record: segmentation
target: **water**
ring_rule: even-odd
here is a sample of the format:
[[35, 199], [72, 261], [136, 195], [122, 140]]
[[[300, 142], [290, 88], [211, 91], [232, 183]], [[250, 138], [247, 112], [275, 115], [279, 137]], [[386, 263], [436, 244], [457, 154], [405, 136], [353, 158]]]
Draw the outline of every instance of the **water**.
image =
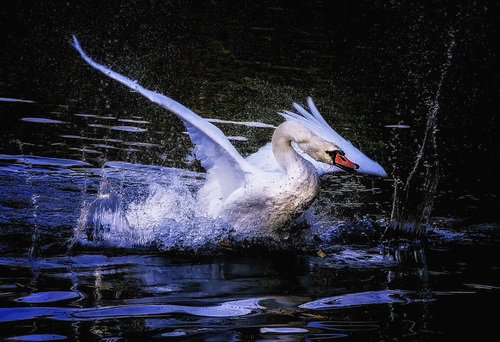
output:
[[498, 226], [475, 226], [466, 230], [461, 225], [458, 231], [443, 229], [430, 236], [430, 248], [416, 245], [400, 246], [396, 249], [366, 246], [337, 246], [337, 251], [323, 258], [310, 255], [271, 254], [241, 255], [168, 256], [151, 251], [99, 249], [74, 251], [71, 255], [45, 252], [46, 257], [33, 259], [14, 253], [0, 259], [1, 278], [0, 320], [2, 337], [34, 335], [58, 335], [81, 340], [89, 339], [152, 338], [183, 336], [195, 339], [280, 339], [294, 340], [345, 337], [357, 340], [404, 339], [422, 338], [439, 340], [444, 337], [474, 338], [493, 331], [497, 306], [499, 270], [492, 241], [498, 242]]
[[[500, 285], [498, 258], [499, 229], [498, 196], [493, 186], [499, 158], [496, 107], [498, 82], [494, 75], [496, 33], [494, 6], [481, 2], [432, 6], [388, 2], [322, 3], [294, 5], [278, 1], [237, 5], [222, 0], [199, 5], [183, 2], [104, 4], [64, 3], [23, 5], [10, 1], [0, 16], [7, 29], [1, 40], [0, 131], [0, 338], [15, 340], [257, 340], [288, 341], [345, 339], [365, 341], [406, 340], [480, 339], [495, 332]], [[192, 147], [181, 123], [169, 114], [95, 72], [81, 62], [70, 45], [71, 34], [76, 34], [93, 57], [151, 88], [170, 95], [220, 127], [245, 156], [269, 141], [274, 127], [281, 123], [277, 112], [313, 96], [321, 112], [332, 126], [380, 163], [392, 175], [387, 179], [349, 175], [332, 175], [322, 178], [320, 194], [297, 224], [274, 241], [240, 236], [224, 223], [206, 220], [198, 214], [194, 193], [204, 181], [204, 172], [192, 155]], [[411, 231], [425, 231], [424, 239], [381, 242], [384, 230], [390, 226], [392, 212], [397, 224], [411, 223]]]
[[[447, 74], [452, 62], [453, 50], [455, 43], [454, 31], [449, 32], [450, 40], [446, 54], [446, 59], [441, 68], [441, 73], [433, 99], [427, 101], [429, 107], [424, 135], [419, 143], [420, 147], [415, 158], [415, 162], [412, 168], [403, 180], [396, 172], [394, 185], [393, 206], [391, 214], [391, 221], [389, 227], [393, 230], [420, 236], [425, 234], [427, 227], [426, 227], [432, 211], [440, 174], [439, 167], [439, 150], [437, 134], [438, 127], [437, 124], [440, 107], [441, 90]], [[400, 128], [401, 126], [392, 127], [390, 128]]]

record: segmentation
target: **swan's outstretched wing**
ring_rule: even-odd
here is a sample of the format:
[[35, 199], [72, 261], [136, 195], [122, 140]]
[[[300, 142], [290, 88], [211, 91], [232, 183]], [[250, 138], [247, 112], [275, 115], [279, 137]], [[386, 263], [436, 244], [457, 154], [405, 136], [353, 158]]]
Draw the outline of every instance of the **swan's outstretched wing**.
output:
[[140, 93], [151, 101], [172, 112], [182, 120], [195, 147], [195, 154], [208, 173], [211, 181], [215, 181], [220, 183], [221, 196], [226, 196], [244, 183], [246, 175], [255, 172], [255, 168], [243, 158], [225, 136], [221, 130], [186, 107], [170, 98], [145, 88], [134, 81], [96, 62], [92, 59], [84, 52], [75, 36], [73, 36], [73, 44], [75, 48], [86, 62], [109, 77]]
[[[385, 170], [376, 162], [369, 158], [358, 149], [332, 129], [324, 119], [316, 107], [311, 97], [307, 97], [307, 102], [309, 111], [305, 109], [297, 103], [292, 104], [298, 113], [287, 111], [280, 113], [287, 121], [296, 121], [307, 127], [320, 137], [337, 145], [344, 151], [351, 161], [359, 165], [358, 173], [370, 174], [383, 177], [387, 177]], [[315, 161], [314, 165], [324, 173], [338, 171], [326, 164]]]
[[[284, 111], [279, 114], [289, 121], [296, 121], [308, 128], [320, 137], [337, 145], [343, 150], [351, 161], [359, 165], [358, 173], [370, 174], [383, 177], [387, 177], [386, 173], [380, 165], [366, 156], [349, 142], [333, 130], [324, 119], [314, 104], [312, 98], [307, 98], [308, 110], [296, 103], [292, 104], [298, 112]], [[248, 161], [254, 165], [265, 170], [275, 170], [280, 168], [272, 153], [272, 148], [270, 144], [267, 144], [258, 151], [246, 158]], [[294, 146], [299, 153], [313, 164], [320, 175], [322, 174], [342, 171], [341, 169], [331, 165], [316, 161], [306, 154], [302, 152], [298, 146]]]

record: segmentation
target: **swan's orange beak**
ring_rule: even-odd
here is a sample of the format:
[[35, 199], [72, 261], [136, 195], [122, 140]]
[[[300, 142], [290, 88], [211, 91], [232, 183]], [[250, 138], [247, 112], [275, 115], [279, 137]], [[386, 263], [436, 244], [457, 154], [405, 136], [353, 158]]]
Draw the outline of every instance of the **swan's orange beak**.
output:
[[346, 171], [352, 172], [358, 169], [359, 165], [351, 161], [346, 157], [344, 152], [342, 151], [336, 151], [336, 152], [332, 158], [334, 162], [334, 165]]

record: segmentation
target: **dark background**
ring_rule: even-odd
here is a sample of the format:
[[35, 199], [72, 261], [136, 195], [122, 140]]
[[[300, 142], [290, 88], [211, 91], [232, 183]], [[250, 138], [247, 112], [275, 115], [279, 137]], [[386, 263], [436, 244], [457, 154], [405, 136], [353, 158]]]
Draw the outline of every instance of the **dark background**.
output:
[[[149, 118], [159, 130], [145, 137], [143, 141], [162, 141], [163, 153], [170, 160], [176, 160], [178, 145], [188, 144], [187, 138], [178, 137], [181, 124], [144, 100], [101, 76], [80, 61], [70, 44], [71, 34], [77, 35], [83, 47], [97, 60], [153, 89], [169, 95], [207, 117], [219, 117], [245, 121], [260, 120], [271, 123], [279, 123], [276, 111], [289, 108], [292, 101], [303, 102], [306, 96], [312, 95], [328, 121], [343, 134], [385, 167], [391, 175], [404, 180], [416, 159], [433, 99], [445, 64], [450, 63], [442, 84], [436, 127], [440, 178], [434, 215], [469, 217], [485, 221], [498, 219], [500, 215], [496, 184], [499, 157], [498, 110], [498, 5], [485, 1], [466, 2], [446, 1], [413, 2], [397, 1], [307, 1], [290, 3], [286, 1], [215, 1], [9, 1], [2, 4], [0, 47], [0, 96], [35, 100], [40, 106], [61, 105], [69, 112], [106, 110], [115, 113], [138, 113]], [[52, 133], [50, 128], [31, 129], [24, 126], [12, 115], [18, 109], [2, 103], [1, 153], [20, 154], [19, 141], [45, 141]], [[27, 147], [21, 152], [58, 157], [72, 157], [70, 153], [56, 148], [36, 147]], [[154, 153], [131, 157], [109, 153], [108, 158], [158, 164], [159, 156]], [[249, 152], [268, 138], [249, 129], [246, 133], [254, 136], [258, 143], [247, 148]], [[383, 126], [399, 123], [409, 125], [410, 129], [390, 129]], [[446, 56], [451, 44], [452, 58]]]

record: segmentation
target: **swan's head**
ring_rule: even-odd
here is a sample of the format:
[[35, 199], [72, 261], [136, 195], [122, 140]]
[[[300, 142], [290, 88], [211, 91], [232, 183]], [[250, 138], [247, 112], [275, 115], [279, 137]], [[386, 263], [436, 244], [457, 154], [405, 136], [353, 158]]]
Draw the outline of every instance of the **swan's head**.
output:
[[359, 165], [349, 160], [344, 151], [340, 147], [317, 136], [312, 135], [312, 137], [306, 141], [298, 143], [298, 146], [308, 155], [317, 161], [336, 166], [345, 171], [353, 172], [359, 169]]

